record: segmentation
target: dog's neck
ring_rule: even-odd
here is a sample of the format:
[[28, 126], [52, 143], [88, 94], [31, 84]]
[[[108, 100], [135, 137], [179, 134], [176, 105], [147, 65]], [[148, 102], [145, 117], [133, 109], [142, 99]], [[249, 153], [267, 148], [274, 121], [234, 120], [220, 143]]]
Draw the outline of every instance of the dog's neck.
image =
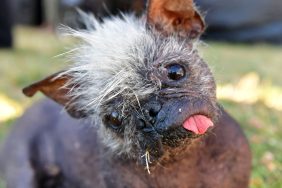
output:
[[[120, 166], [118, 169], [124, 169], [121, 171], [126, 171], [130, 174], [132, 170], [138, 174], [143, 174], [145, 177], [148, 174], [154, 176], [154, 174], [161, 174], [166, 169], [171, 169], [171, 170], [175, 169], [175, 173], [181, 173], [181, 170], [185, 171], [188, 169], [184, 168], [182, 170], [181, 166], [185, 166], [189, 158], [193, 156], [192, 154], [194, 150], [198, 150], [204, 142], [205, 139], [209, 137], [212, 133], [207, 134], [207, 135], [197, 138], [190, 140], [183, 141], [181, 145], [177, 146], [178, 147], [163, 146], [164, 152], [163, 156], [156, 161], [152, 162], [149, 157], [146, 165], [146, 160], [144, 160], [144, 164], [141, 164], [140, 161], [136, 161], [136, 159], [130, 159], [124, 156], [114, 156], [110, 154], [104, 155], [107, 159], [108, 165]], [[107, 153], [107, 149], [103, 146], [102, 153]], [[145, 158], [146, 154], [140, 156], [141, 158]]]

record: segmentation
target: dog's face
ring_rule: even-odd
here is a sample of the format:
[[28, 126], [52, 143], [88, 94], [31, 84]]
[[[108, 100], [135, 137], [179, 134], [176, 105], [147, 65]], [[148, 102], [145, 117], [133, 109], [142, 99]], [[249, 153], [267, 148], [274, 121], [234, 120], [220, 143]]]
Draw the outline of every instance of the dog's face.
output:
[[207, 132], [217, 117], [217, 111], [214, 79], [207, 65], [200, 57], [196, 48], [197, 43], [195, 39], [204, 29], [204, 25], [199, 15], [193, 7], [193, 2], [189, 0], [169, 1], [161, 1], [155, 0], [150, 3], [146, 22], [144, 18], [140, 19], [127, 15], [121, 18], [106, 19], [102, 24], [89, 17], [86, 23], [90, 28], [86, 31], [69, 31], [71, 35], [82, 39], [83, 43], [71, 54], [71, 59], [74, 63], [69, 69], [30, 86], [24, 90], [26, 95], [31, 96], [37, 91], [41, 91], [59, 103], [65, 105], [67, 110], [73, 117], [88, 118], [95, 121], [95, 125], [99, 125], [99, 137], [114, 155], [122, 155], [143, 162], [150, 156], [151, 161], [158, 161], [171, 148], [189, 145], [190, 141]]
[[[217, 113], [215, 87], [215, 83], [211, 73], [207, 66], [199, 56], [197, 51], [191, 46], [185, 44], [175, 38], [167, 39], [160, 38], [156, 39], [152, 34], [151, 43], [147, 41], [143, 50], [140, 44], [136, 43], [140, 51], [144, 55], [141, 59], [132, 61], [143, 65], [137, 68], [135, 64], [131, 67], [125, 68], [123, 73], [117, 78], [108, 78], [114, 83], [104, 84], [109, 88], [122, 77], [127, 85], [123, 85], [117, 90], [109, 92], [102, 91], [109, 94], [104, 96], [100, 109], [99, 117], [102, 118], [103, 126], [101, 128], [104, 143], [109, 146], [118, 153], [125, 153], [130, 157], [137, 158], [142, 160], [141, 156], [148, 152], [152, 161], [159, 159], [167, 151], [163, 146], [176, 147], [187, 144], [193, 139], [207, 132], [208, 128], [212, 126], [217, 117]], [[131, 75], [131, 70], [138, 71]]]

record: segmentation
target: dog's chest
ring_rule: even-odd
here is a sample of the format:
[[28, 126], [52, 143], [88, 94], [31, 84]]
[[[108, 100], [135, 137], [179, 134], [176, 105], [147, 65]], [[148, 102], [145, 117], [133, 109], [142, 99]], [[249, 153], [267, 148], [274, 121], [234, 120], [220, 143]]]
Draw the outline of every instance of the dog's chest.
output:
[[[52, 135], [58, 135], [54, 139], [55, 143], [53, 147], [54, 151], [55, 164], [57, 163], [60, 170], [59, 179], [56, 186], [58, 187], [75, 188], [93, 188], [93, 185], [100, 188], [107, 187], [165, 187], [210, 187], [210, 185], [216, 185], [212, 181], [204, 177], [211, 177], [211, 173], [220, 171], [220, 165], [211, 158], [206, 156], [205, 148], [205, 144], [196, 145], [191, 149], [191, 153], [183, 159], [164, 166], [161, 164], [151, 168], [151, 174], [148, 174], [144, 167], [136, 164], [136, 162], [126, 161], [122, 161], [118, 159], [113, 159], [109, 153], [103, 148], [99, 142], [94, 130], [78, 125], [73, 125], [71, 122], [67, 125], [60, 125]], [[65, 133], [65, 137], [60, 136], [62, 131]], [[217, 179], [225, 178], [223, 177], [217, 177]], [[44, 161], [41, 166], [45, 166]], [[52, 178], [47, 181], [53, 181]], [[208, 166], [204, 164], [211, 164]]]

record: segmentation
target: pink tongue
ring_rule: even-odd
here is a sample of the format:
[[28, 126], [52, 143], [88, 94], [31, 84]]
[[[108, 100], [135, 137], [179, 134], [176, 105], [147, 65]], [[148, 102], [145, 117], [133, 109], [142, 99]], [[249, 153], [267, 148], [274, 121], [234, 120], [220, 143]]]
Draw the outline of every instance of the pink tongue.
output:
[[196, 134], [204, 134], [208, 129], [208, 128], [213, 126], [214, 125], [210, 118], [207, 117], [202, 115], [194, 115], [189, 118], [184, 122], [183, 127], [187, 130], [194, 132]]

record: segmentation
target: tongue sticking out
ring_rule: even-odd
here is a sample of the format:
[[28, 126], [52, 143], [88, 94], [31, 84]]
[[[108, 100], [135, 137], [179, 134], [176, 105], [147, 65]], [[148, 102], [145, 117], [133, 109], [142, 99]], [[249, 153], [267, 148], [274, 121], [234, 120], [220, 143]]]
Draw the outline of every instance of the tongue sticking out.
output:
[[210, 118], [207, 117], [202, 115], [195, 115], [190, 117], [183, 123], [183, 127], [187, 130], [194, 132], [196, 134], [204, 134], [208, 129], [210, 127], [214, 126], [214, 125]]

